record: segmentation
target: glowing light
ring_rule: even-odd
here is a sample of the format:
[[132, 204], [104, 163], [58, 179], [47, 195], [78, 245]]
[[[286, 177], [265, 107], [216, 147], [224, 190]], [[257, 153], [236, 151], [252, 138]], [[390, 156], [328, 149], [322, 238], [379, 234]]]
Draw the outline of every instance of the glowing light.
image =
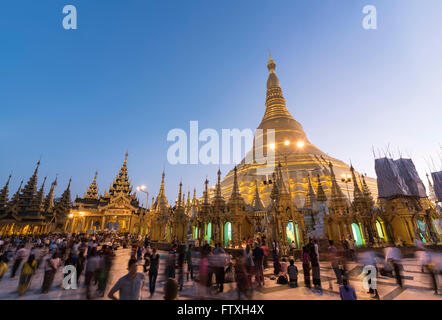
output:
[[283, 143], [287, 146], [290, 145], [290, 141], [288, 140], [287, 140]]
[[297, 144], [298, 149], [299, 148], [303, 148], [305, 144], [304, 141], [298, 141]]
[[270, 147], [273, 151], [275, 148], [275, 144], [271, 143], [273, 144], [270, 144]]
[[143, 185], [137, 187], [137, 191], [145, 191], [147, 187], [143, 184]]
[[85, 212], [79, 212], [80, 217], [81, 216], [84, 216]]
[[74, 216], [72, 212], [70, 215], [69, 213], [69, 218], [74, 218], [72, 217]]

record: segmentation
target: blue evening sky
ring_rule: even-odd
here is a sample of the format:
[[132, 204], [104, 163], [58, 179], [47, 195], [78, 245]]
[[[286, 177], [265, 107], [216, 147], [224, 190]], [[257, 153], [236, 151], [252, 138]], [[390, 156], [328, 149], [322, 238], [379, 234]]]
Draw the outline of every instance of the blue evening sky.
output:
[[[171, 165], [167, 163], [167, 132], [174, 128], [188, 129], [190, 120], [198, 120], [200, 129], [207, 128], [256, 128], [264, 113], [268, 52], [271, 48], [289, 111], [303, 126], [311, 142], [327, 153], [348, 163], [350, 159], [357, 170], [374, 176], [374, 163], [371, 148], [384, 149], [390, 144], [390, 151], [413, 157], [422, 179], [429, 169], [424, 159], [433, 158], [437, 168], [441, 170], [440, 155], [442, 106], [442, 0], [388, 0], [271, 0], [145, 0], [131, 1], [67, 0], [33, 1], [3, 1], [0, 5], [0, 188], [12, 171], [10, 194], [14, 193], [21, 179], [27, 180], [41, 156], [39, 184], [47, 174], [50, 183], [59, 174], [58, 194], [62, 193], [71, 175], [73, 196], [83, 194], [98, 169], [99, 192], [107, 188], [117, 173], [128, 149], [129, 174], [134, 185], [147, 184], [151, 196], [157, 194], [163, 166], [166, 171], [166, 192], [171, 202], [176, 196], [181, 178], [186, 192], [196, 187], [200, 196], [206, 175], [213, 186], [218, 165]], [[376, 5], [378, 12], [378, 30], [362, 29], [362, 9], [367, 4]], [[78, 9], [78, 30], [62, 29], [62, 8], [70, 3]], [[233, 165], [221, 167], [224, 176]]]

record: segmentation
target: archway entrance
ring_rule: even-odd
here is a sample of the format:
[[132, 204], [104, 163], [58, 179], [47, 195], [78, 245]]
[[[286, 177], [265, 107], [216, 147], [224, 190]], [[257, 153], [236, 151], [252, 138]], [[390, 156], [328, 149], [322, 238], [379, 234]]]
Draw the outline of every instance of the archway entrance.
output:
[[363, 240], [359, 225], [355, 223], [353, 223], [351, 224], [353, 236], [355, 240], [356, 245], [358, 246], [362, 246], [363, 244]]
[[293, 222], [289, 222], [287, 225], [286, 229], [287, 239], [290, 245], [291, 243], [292, 245], [292, 241], [295, 241], [295, 234]]
[[385, 241], [386, 237], [384, 230], [383, 223], [380, 219], [377, 219], [375, 225], [376, 225], [376, 229], [378, 237]]
[[426, 242], [427, 230], [427, 226], [425, 222], [420, 219], [417, 219], [418, 232], [421, 239], [425, 244]]
[[297, 222], [295, 225], [295, 232], [296, 238], [297, 248], [300, 249], [301, 247], [300, 241], [299, 230], [299, 226]]
[[224, 228], [224, 247], [228, 247], [229, 243], [230, 242], [232, 238], [231, 229], [231, 224], [230, 222], [226, 222]]
[[194, 240], [198, 239], [198, 227], [195, 225], [193, 225], [192, 232], [192, 237]]
[[211, 224], [210, 222], [206, 224], [206, 235], [205, 239], [208, 243], [209, 245], [210, 243], [211, 237], [211, 233], [212, 229], [211, 231], [212, 227], [211, 229]]

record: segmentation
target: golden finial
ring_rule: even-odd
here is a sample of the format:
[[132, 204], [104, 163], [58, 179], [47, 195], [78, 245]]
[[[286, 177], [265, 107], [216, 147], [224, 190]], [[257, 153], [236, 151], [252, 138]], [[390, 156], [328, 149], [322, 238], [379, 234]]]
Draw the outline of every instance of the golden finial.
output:
[[269, 50], [269, 60], [267, 66], [269, 70], [269, 72], [274, 72], [276, 65], [275, 61], [272, 58], [270, 48]]

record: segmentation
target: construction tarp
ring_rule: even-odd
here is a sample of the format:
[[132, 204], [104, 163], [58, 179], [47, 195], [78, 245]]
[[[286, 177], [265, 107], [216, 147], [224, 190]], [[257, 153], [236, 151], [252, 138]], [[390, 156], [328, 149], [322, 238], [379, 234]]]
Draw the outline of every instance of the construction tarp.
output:
[[438, 171], [440, 172], [435, 172], [431, 173], [432, 178], [433, 182], [434, 191], [437, 199], [437, 201], [442, 202], [442, 171]]
[[407, 186], [408, 187], [409, 195], [424, 198], [427, 196], [425, 187], [417, 172], [414, 164], [411, 159], [405, 159], [401, 158], [394, 161], [397, 166], [399, 170], [400, 175]]
[[381, 158], [379, 159], [375, 159], [375, 169], [377, 176], [378, 193], [380, 198], [387, 198], [395, 196], [406, 195], [411, 195], [408, 187], [401, 175], [398, 167], [394, 160], [387, 158]]

